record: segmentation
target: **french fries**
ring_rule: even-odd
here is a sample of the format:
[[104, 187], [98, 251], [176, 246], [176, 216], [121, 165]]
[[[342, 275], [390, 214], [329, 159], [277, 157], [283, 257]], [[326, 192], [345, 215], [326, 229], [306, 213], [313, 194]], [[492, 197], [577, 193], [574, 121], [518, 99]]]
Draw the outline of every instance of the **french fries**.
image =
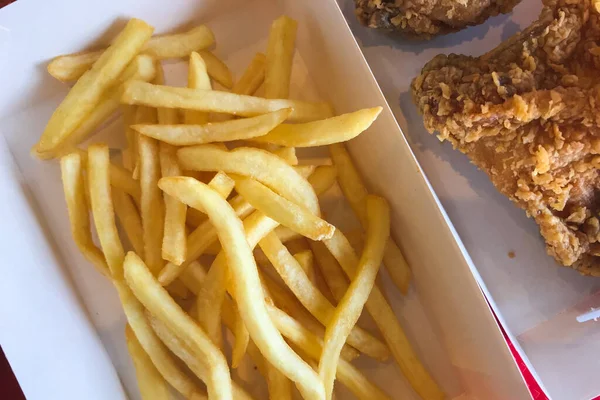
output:
[[221, 323], [221, 308], [226, 292], [226, 288], [228, 281], [228, 270], [226, 262], [222, 256], [222, 260], [217, 257], [217, 261], [214, 262], [196, 297], [196, 310], [197, 314], [196, 318], [199, 322], [201, 326], [216, 345], [220, 348], [222, 347]]
[[[148, 315], [149, 322], [156, 334], [172, 353], [184, 362], [197, 377], [204, 382], [206, 382], [208, 377], [208, 373], [205, 366], [201, 360], [195, 356], [189, 347], [181, 340], [162, 322], [157, 318], [151, 315]], [[233, 381], [232, 386], [233, 398], [237, 400], [251, 400], [252, 397]]]
[[[211, 30], [203, 25], [191, 29], [189, 32], [171, 35], [155, 36], [149, 39], [142, 52], [156, 59], [180, 58], [188, 56], [191, 52], [210, 47], [214, 42], [214, 36]], [[47, 68], [50, 75], [61, 81], [69, 81], [79, 79], [102, 55], [106, 50], [93, 51], [59, 56], [51, 61]]]
[[113, 197], [113, 204], [116, 215], [124, 229], [128, 239], [136, 253], [143, 257], [144, 252], [143, 231], [141, 218], [135, 204], [130, 195], [117, 189], [112, 191]]
[[265, 74], [265, 97], [271, 99], [284, 98], [288, 99], [292, 67], [297, 26], [297, 22], [286, 16], [281, 16], [273, 22], [270, 32], [266, 55]]
[[349, 282], [334, 256], [329, 251], [325, 245], [321, 242], [309, 241], [309, 244], [316, 259], [321, 273], [335, 300], [339, 302], [343, 297], [349, 286]]
[[[154, 124], [158, 123], [158, 116], [157, 109], [149, 107], [143, 106], [135, 107], [137, 106], [130, 106], [135, 108], [136, 112], [134, 120], [136, 124]], [[140, 156], [139, 139], [140, 135], [133, 131], [134, 136], [135, 140], [135, 144], [134, 149], [136, 150], [136, 154], [134, 160], [132, 175], [135, 180], [139, 180], [140, 168], [140, 161], [139, 154]]]
[[[302, 268], [277, 237], [274, 233], [269, 233], [258, 244], [286, 284], [292, 291], [303, 305], [325, 326], [329, 326], [334, 315], [335, 308], [319, 290], [308, 278]], [[389, 356], [388, 350], [384, 344], [358, 327], [355, 327], [348, 339], [348, 343], [363, 353], [382, 361]], [[342, 346], [346, 341], [346, 337], [343, 337]]]
[[[135, 122], [135, 118], [137, 110], [135, 106], [126, 105], [122, 105], [121, 108], [123, 116], [123, 122], [125, 129], [125, 135], [127, 143], [127, 147], [121, 151], [121, 153], [123, 164], [126, 170], [133, 172], [134, 166], [135, 168], [138, 153], [137, 146], [137, 134], [130, 128]], [[152, 67], [155, 67], [154, 62]]]
[[[189, 59], [188, 74], [188, 87], [194, 89], [212, 90], [212, 86], [210, 80], [207, 70], [207, 66], [201, 56], [196, 52], [192, 52]], [[200, 125], [208, 123], [209, 114], [204, 112], [192, 110], [185, 110], [184, 115], [184, 120], [187, 125]]]
[[[372, 317], [382, 334], [401, 370], [416, 392], [424, 399], [441, 399], [445, 396], [419, 360], [409, 342], [392, 309], [376, 284], [372, 289], [366, 304], [367, 310]], [[334, 256], [348, 277], [354, 280], [359, 261], [352, 247], [341, 231], [336, 230], [332, 238], [323, 241], [329, 250]]]
[[207, 397], [203, 390], [194, 383], [179, 366], [170, 352], [156, 335], [150, 325], [145, 315], [144, 308], [127, 285], [123, 281], [115, 280], [114, 283], [120, 298], [127, 321], [139, 342], [152, 361], [154, 365], [167, 382], [187, 399], [202, 400], [207, 400]]
[[[171, 263], [167, 263], [163, 269], [159, 274], [158, 278], [162, 285], [167, 285], [177, 278], [191, 262], [195, 260], [203, 254], [205, 250], [217, 240], [217, 232], [209, 221], [205, 221], [188, 236], [187, 247], [188, 253], [186, 259], [182, 264], [178, 265]], [[243, 218], [252, 212], [253, 208], [240, 195], [232, 199], [230, 203], [237, 215]], [[230, 194], [227, 192], [224, 199]], [[213, 186], [210, 183], [211, 189]], [[213, 189], [218, 193], [218, 190]]]
[[340, 353], [344, 344], [351, 333], [362, 312], [364, 306], [374, 285], [383, 256], [385, 244], [390, 232], [390, 213], [388, 204], [381, 198], [370, 195], [367, 199], [367, 211], [368, 225], [366, 245], [357, 268], [357, 271], [347, 291], [335, 310], [326, 329], [323, 352], [319, 364], [319, 373], [324, 382], [327, 396], [331, 399], [333, 392], [333, 387]]
[[132, 196], [133, 199], [139, 204], [141, 196], [141, 190], [139, 182], [136, 181], [127, 170], [115, 164], [111, 163], [109, 166], [110, 182], [112, 186], [119, 189]]
[[[309, 250], [304, 250], [306, 251], [301, 251], [294, 254], [293, 255], [296, 260], [303, 270], [310, 281], [315, 285], [316, 279], [315, 274], [313, 253]], [[277, 234], [277, 232], [274, 233]]]
[[259, 182], [249, 178], [240, 177], [236, 179], [236, 190], [241, 195], [256, 209], [262, 212], [282, 225], [287, 227], [302, 235], [315, 240], [321, 240], [332, 237], [335, 227], [315, 215], [309, 210], [286, 199]]
[[263, 136], [253, 138], [254, 141], [269, 143], [282, 146], [291, 147], [308, 147], [319, 146], [342, 142], [352, 139], [367, 129], [375, 120], [382, 110], [381, 106], [332, 117], [324, 120], [309, 122], [302, 124], [282, 124], [274, 128], [267, 134]]
[[265, 74], [265, 65], [266, 59], [265, 55], [261, 53], [257, 53], [248, 66], [240, 79], [235, 84], [232, 89], [233, 93], [252, 96], [256, 92], [264, 80]]
[[178, 158], [182, 168], [201, 171], [220, 171], [247, 176], [259, 181], [290, 201], [305, 206], [315, 215], [319, 215], [319, 206], [317, 198], [312, 186], [291, 167], [279, 158], [266, 151], [252, 148], [238, 148], [230, 151], [226, 151], [211, 145], [202, 145], [184, 148], [178, 150]]
[[207, 73], [208, 71], [209, 76], [220, 84], [229, 89], [231, 89], [233, 85], [233, 80], [231, 72], [225, 63], [222, 61], [210, 51], [205, 50], [199, 52], [206, 65]]
[[143, 235], [145, 247], [144, 252], [144, 259], [146, 264], [155, 275], [162, 269], [164, 263], [162, 259], [162, 248], [165, 212], [163, 198], [162, 194], [157, 185], [160, 175], [160, 168], [159, 147], [158, 142], [151, 138], [141, 135], [138, 139], [140, 181], [141, 191], [141, 215], [143, 226]]
[[[186, 215], [187, 209], [186, 205], [171, 197], [165, 194], [164, 198], [165, 210], [164, 231], [162, 243], [162, 258], [168, 261], [179, 265], [185, 261], [187, 249], [186, 224]], [[181, 171], [177, 163], [176, 148], [166, 143], [160, 143], [159, 148], [159, 153], [161, 172], [162, 177], [175, 176], [181, 176]]]
[[[116, 287], [127, 321], [125, 339], [136, 369], [142, 399], [167, 399], [172, 386], [184, 399], [252, 399], [231, 377], [221, 327], [222, 322], [233, 334], [231, 368], [239, 368], [247, 352], [267, 382], [270, 399], [292, 400], [294, 383], [305, 399], [331, 399], [336, 378], [360, 399], [389, 399], [350, 363], [362, 353], [382, 362], [392, 354], [415, 391], [425, 400], [440, 400], [444, 395], [418, 359], [375, 280], [382, 258], [395, 283], [405, 293], [411, 274], [398, 247], [390, 238], [390, 211], [385, 200], [369, 194], [342, 143], [368, 130], [383, 109], [374, 106], [334, 117], [331, 105], [289, 99], [297, 23], [284, 15], [272, 23], [265, 55], [257, 52], [237, 84], [225, 62], [206, 49], [214, 43], [213, 33], [204, 25], [179, 34], [151, 37], [153, 27], [133, 18], [108, 49], [56, 57], [47, 68], [51, 74], [61, 80], [79, 79], [55, 112], [32, 153], [42, 159], [61, 158], [61, 173], [72, 236], [78, 248]], [[355, 250], [341, 231], [321, 216], [319, 198], [337, 182], [361, 223]], [[84, 148], [78, 147], [108, 122], [117, 122], [119, 107], [123, 114], [125, 149], [109, 149], [106, 144], [96, 143]], [[167, 86], [161, 59], [189, 57], [187, 88]], [[364, 306], [371, 315], [383, 337], [382, 341], [356, 324]], [[301, 148], [328, 145], [332, 159], [311, 154]], [[100, 246], [94, 245], [89, 218], [91, 212]], [[321, 274], [333, 295], [320, 285]], [[264, 95], [255, 95], [264, 81]], [[202, 264], [213, 257], [210, 269]], [[227, 88], [213, 91], [213, 84]], [[332, 204], [328, 194], [323, 206]], [[128, 238], [123, 246], [120, 233]]]
[[[368, 193], [357, 171], [352, 163], [351, 159], [343, 144], [334, 144], [329, 147], [332, 158], [338, 170], [338, 180], [341, 188], [344, 194], [362, 225], [366, 228], [366, 197]], [[411, 271], [400, 250], [392, 238], [389, 238], [384, 256], [384, 264], [393, 281], [403, 294], [406, 294], [410, 283]]]
[[[234, 309], [235, 313], [235, 322], [233, 327], [233, 331], [235, 338], [234, 346], [232, 350], [232, 367], [237, 369], [250, 345], [250, 338], [249, 333], [245, 326], [237, 307]], [[269, 369], [274, 368], [269, 364]], [[283, 379], [288, 379], [284, 377]]]
[[189, 30], [189, 31], [182, 33], [158, 36], [152, 37], [144, 48], [143, 53], [151, 56], [158, 60], [187, 57], [190, 53], [204, 49], [213, 45], [215, 41], [214, 34], [209, 28], [204, 25], [200, 25]]
[[133, 125], [133, 129], [141, 134], [145, 135], [169, 144], [177, 146], [185, 146], [218, 142], [224, 142], [243, 139], [247, 139], [263, 135], [282, 123], [291, 114], [291, 109], [283, 109], [255, 117], [200, 125]]
[[105, 91], [115, 84], [119, 75], [141, 49], [152, 34], [153, 28], [141, 20], [131, 19], [112, 45], [100, 56], [91, 69], [84, 74], [71, 89], [66, 97], [53, 114], [48, 123], [38, 143], [35, 147], [35, 151], [41, 153], [53, 151], [70, 136], [73, 132], [97, 105]]
[[246, 238], [241, 222], [229, 204], [216, 193], [205, 185], [190, 178], [180, 177], [178, 178], [162, 178], [159, 184], [161, 189], [172, 195], [178, 194], [179, 199], [185, 196], [187, 205], [201, 203], [200, 208], [205, 209], [216, 228], [221, 242], [229, 244], [224, 248], [232, 273], [236, 297], [241, 316], [251, 337], [267, 360], [298, 385], [300, 392], [307, 398], [324, 399], [323, 385], [313, 369], [291, 350], [272, 323], [265, 307], [264, 299], [256, 299], [255, 293], [262, 291], [256, 265]]
[[212, 342], [204, 332], [175, 302], [153, 276], [142, 260], [135, 253], [129, 252], [125, 259], [124, 268], [126, 281], [137, 298], [151, 313], [173, 330], [179, 333], [181, 340], [189, 347], [196, 357], [203, 359], [207, 366], [207, 376], [206, 381], [209, 397], [217, 399], [232, 399], [231, 379], [227, 362], [223, 354]]
[[245, 117], [251, 117], [286, 108], [292, 108], [292, 112], [288, 118], [289, 122], [301, 122], [312, 121], [331, 117], [333, 113], [331, 106], [326, 103], [313, 103], [295, 100], [275, 99], [268, 99], [212, 90], [212, 91], [197, 89], [182, 88], [157, 85], [139, 81], [131, 81], [126, 83], [121, 99], [121, 103], [156, 107], [177, 108], [229, 114]]
[[123, 275], [122, 266], [125, 255], [125, 253], [117, 231], [111, 192], [109, 168], [109, 154], [107, 145], [91, 145], [88, 150], [88, 178], [92, 210], [92, 214], [102, 249], [113, 278], [117, 278]]
[[129, 64], [123, 73], [119, 76], [117, 85], [104, 93], [98, 103], [84, 119], [78, 127], [61, 143], [53, 150], [44, 152], [35, 151], [35, 155], [41, 159], [50, 159], [74, 150], [77, 145], [84, 141], [90, 136], [110, 117], [118, 110], [120, 103], [120, 92], [122, 89], [122, 83], [131, 80], [136, 80], [149, 81], [154, 78], [156, 73], [154, 61], [151, 57], [143, 55], [139, 55]]
[[[272, 319], [283, 335], [309, 355], [312, 359], [319, 360], [322, 356], [323, 340], [309, 331], [291, 317], [275, 307], [270, 307], [269, 312]], [[339, 360], [336, 372], [338, 379], [360, 399], [365, 400], [379, 399], [383, 400], [389, 398], [382, 390], [372, 383], [349, 362], [343, 358]]]
[[93, 242], [90, 228], [89, 217], [88, 204], [85, 197], [84, 172], [83, 160], [78, 153], [73, 153], [61, 158], [61, 172], [64, 192], [70, 221], [72, 236], [77, 246], [86, 259], [92, 263], [100, 273], [110, 278], [111, 274], [102, 252], [97, 248]]
[[156, 368], [148, 355], [144, 350], [129, 325], [126, 325], [125, 334], [127, 346], [135, 367], [138, 386], [143, 400], [169, 400], [170, 396], [168, 387], [166, 382], [160, 373]]

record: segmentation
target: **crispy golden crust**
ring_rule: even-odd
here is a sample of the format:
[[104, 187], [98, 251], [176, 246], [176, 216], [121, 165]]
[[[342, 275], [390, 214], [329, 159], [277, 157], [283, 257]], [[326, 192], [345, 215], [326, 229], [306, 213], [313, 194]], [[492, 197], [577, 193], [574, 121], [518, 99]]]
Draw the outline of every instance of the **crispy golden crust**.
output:
[[360, 22], [366, 26], [392, 31], [397, 31], [412, 36], [428, 39], [435, 35], [447, 33], [462, 29], [467, 26], [480, 24], [490, 17], [503, 13], [508, 13], [521, 0], [415, 0], [411, 1], [405, 0], [355, 0], [356, 8], [355, 12]]
[[412, 84], [414, 99], [430, 132], [437, 131], [440, 138], [449, 141], [489, 175], [495, 186], [535, 219], [546, 242], [548, 253], [565, 266], [573, 268], [586, 275], [600, 276], [600, 174], [600, 14], [592, 0], [546, 0], [540, 18], [529, 28], [483, 56], [476, 58], [458, 55], [439, 55], [429, 62]]

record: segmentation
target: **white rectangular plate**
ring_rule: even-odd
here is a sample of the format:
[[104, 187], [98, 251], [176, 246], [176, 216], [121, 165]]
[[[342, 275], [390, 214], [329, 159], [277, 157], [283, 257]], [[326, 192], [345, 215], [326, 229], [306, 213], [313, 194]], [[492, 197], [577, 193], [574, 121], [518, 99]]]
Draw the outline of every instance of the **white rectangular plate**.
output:
[[[77, 51], [99, 43], [106, 43], [130, 16], [141, 18], [154, 25], [158, 34], [205, 22], [214, 30], [218, 42], [217, 53], [226, 59], [237, 77], [256, 51], [264, 51], [271, 20], [284, 12], [300, 22], [291, 97], [307, 99], [320, 98], [332, 102], [338, 113], [381, 104], [385, 110], [370, 130], [350, 144], [350, 150], [373, 191], [386, 196], [393, 207], [393, 231], [414, 270], [414, 286], [405, 299], [398, 295], [383, 273], [384, 284], [392, 304], [422, 360], [452, 399], [462, 396], [486, 399], [525, 399], [529, 396], [477, 283], [463, 249], [406, 142], [334, 0], [287, 1], [245, 0], [202, 1], [114, 0], [100, 2], [21, 0], [0, 12], [0, 88], [0, 128], [1, 168], [0, 191], [15, 194], [5, 197], [2, 212], [3, 278], [0, 282], [0, 340], [28, 399], [69, 398], [124, 398], [112, 368], [112, 363], [130, 399], [139, 397], [123, 337], [124, 320], [114, 289], [82, 259], [71, 240], [57, 162], [46, 163], [31, 159], [29, 152], [53, 110], [68, 90], [45, 73], [46, 61], [57, 54]], [[394, 398], [417, 399], [393, 363], [382, 365], [360, 359], [359, 364], [371, 378]], [[249, 363], [235, 373], [258, 398], [264, 398], [265, 391]], [[168, 83], [184, 84], [185, 64], [173, 62], [166, 67]], [[101, 136], [111, 139], [111, 146], [119, 146], [120, 121], [115, 121]], [[73, 281], [72, 289], [68, 285], [65, 274]], [[77, 386], [68, 384], [71, 379], [79, 381]], [[58, 357], [72, 362], [56, 363]]]

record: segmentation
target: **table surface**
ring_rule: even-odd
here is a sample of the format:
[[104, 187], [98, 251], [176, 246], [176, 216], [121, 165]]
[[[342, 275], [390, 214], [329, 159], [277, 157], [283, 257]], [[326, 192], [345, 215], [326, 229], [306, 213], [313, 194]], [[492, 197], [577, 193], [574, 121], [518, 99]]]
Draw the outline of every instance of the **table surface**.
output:
[[[5, 395], [7, 399], [16, 400], [26, 399], [25, 398], [8, 362], [0, 346], [0, 391]], [[546, 400], [548, 399], [541, 389], [512, 345], [505, 334], [505, 339], [506, 339], [513, 355], [527, 383], [533, 399], [536, 400]], [[11, 3], [16, 0], [0, 0], [0, 8], [1, 8]], [[600, 400], [599, 396], [596, 400]]]

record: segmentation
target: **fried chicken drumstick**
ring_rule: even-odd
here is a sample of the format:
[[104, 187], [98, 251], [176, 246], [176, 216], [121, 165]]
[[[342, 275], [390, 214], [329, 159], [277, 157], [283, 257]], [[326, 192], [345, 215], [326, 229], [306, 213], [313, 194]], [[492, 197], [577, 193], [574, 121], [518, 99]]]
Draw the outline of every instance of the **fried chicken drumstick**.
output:
[[497, 189], [526, 211], [538, 224], [547, 246], [547, 252], [559, 262], [586, 275], [600, 276], [600, 0], [545, 0], [540, 17], [532, 26], [483, 56], [477, 58], [459, 55], [438, 55], [427, 64], [412, 84], [414, 100], [423, 116], [426, 128], [431, 132], [437, 131], [440, 138], [448, 141], [469, 157], [474, 164], [487, 173]]
[[396, 31], [419, 38], [428, 39], [436, 35], [457, 31], [471, 25], [477, 25], [482, 23], [490, 17], [503, 13], [508, 13], [521, 0], [355, 0], [356, 8], [355, 12], [360, 22], [364, 25], [389, 31]]

